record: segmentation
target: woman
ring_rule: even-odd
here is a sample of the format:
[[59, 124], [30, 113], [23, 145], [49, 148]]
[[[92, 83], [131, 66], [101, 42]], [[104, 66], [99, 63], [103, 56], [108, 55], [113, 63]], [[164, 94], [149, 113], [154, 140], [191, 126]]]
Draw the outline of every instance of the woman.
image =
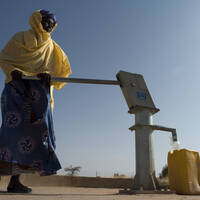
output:
[[[54, 30], [57, 25], [56, 19], [54, 15], [48, 11], [42, 10], [38, 10], [32, 14], [29, 21], [31, 30], [15, 34], [0, 53], [0, 65], [6, 77], [4, 90], [1, 97], [2, 119], [2, 124], [0, 132], [0, 175], [12, 175], [7, 188], [7, 192], [18, 192], [27, 193], [31, 192], [31, 188], [26, 187], [20, 183], [19, 179], [20, 173], [31, 173], [36, 171], [42, 175], [49, 175], [56, 174], [57, 170], [62, 169], [55, 153], [55, 138], [53, 128], [52, 114], [53, 102], [53, 88], [61, 89], [66, 83], [55, 82], [51, 82], [51, 76], [60, 77], [68, 77], [71, 73], [71, 68], [67, 56], [63, 51], [51, 38], [50, 33]], [[23, 80], [21, 75], [32, 76], [38, 76], [41, 80]]]

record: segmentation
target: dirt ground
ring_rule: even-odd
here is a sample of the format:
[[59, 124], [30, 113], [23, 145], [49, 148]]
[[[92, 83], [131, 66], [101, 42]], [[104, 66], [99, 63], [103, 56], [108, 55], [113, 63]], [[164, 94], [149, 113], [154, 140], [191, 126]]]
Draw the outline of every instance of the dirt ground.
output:
[[187, 196], [172, 194], [148, 194], [126, 195], [117, 195], [118, 191], [117, 189], [102, 189], [86, 188], [64, 187], [32, 187], [33, 191], [31, 194], [9, 194], [5, 192], [5, 186], [4, 188], [0, 188], [1, 189], [0, 194], [0, 200], [199, 200], [200, 196]]

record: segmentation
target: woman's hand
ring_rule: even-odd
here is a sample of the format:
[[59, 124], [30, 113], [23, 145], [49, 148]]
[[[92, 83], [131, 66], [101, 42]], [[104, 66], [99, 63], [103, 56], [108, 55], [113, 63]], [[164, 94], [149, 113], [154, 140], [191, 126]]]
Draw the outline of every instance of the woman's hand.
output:
[[22, 80], [23, 73], [17, 70], [15, 70], [11, 72], [12, 81], [13, 80], [18, 81]]
[[41, 82], [48, 86], [50, 85], [51, 79], [51, 75], [47, 73], [41, 73], [37, 74], [37, 77], [40, 78]]

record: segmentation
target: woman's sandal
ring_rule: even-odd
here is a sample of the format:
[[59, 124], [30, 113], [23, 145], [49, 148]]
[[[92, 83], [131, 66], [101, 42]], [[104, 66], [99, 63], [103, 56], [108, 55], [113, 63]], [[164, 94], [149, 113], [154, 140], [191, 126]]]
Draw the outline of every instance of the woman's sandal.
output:
[[29, 193], [33, 190], [32, 189], [27, 187], [28, 186], [25, 186], [20, 183], [16, 185], [13, 187], [9, 187], [8, 185], [7, 192], [12, 193]]

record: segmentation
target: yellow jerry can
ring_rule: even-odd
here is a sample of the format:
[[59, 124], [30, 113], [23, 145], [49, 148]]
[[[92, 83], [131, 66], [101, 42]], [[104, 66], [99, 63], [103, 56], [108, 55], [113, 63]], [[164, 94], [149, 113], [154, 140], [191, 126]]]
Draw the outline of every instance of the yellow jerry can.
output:
[[168, 173], [170, 189], [176, 191], [177, 194], [183, 194], [187, 195], [191, 194], [192, 195], [197, 194], [195, 195], [200, 194], [200, 156], [198, 152], [185, 149], [180, 149], [182, 150], [175, 150], [171, 152], [168, 153]]

